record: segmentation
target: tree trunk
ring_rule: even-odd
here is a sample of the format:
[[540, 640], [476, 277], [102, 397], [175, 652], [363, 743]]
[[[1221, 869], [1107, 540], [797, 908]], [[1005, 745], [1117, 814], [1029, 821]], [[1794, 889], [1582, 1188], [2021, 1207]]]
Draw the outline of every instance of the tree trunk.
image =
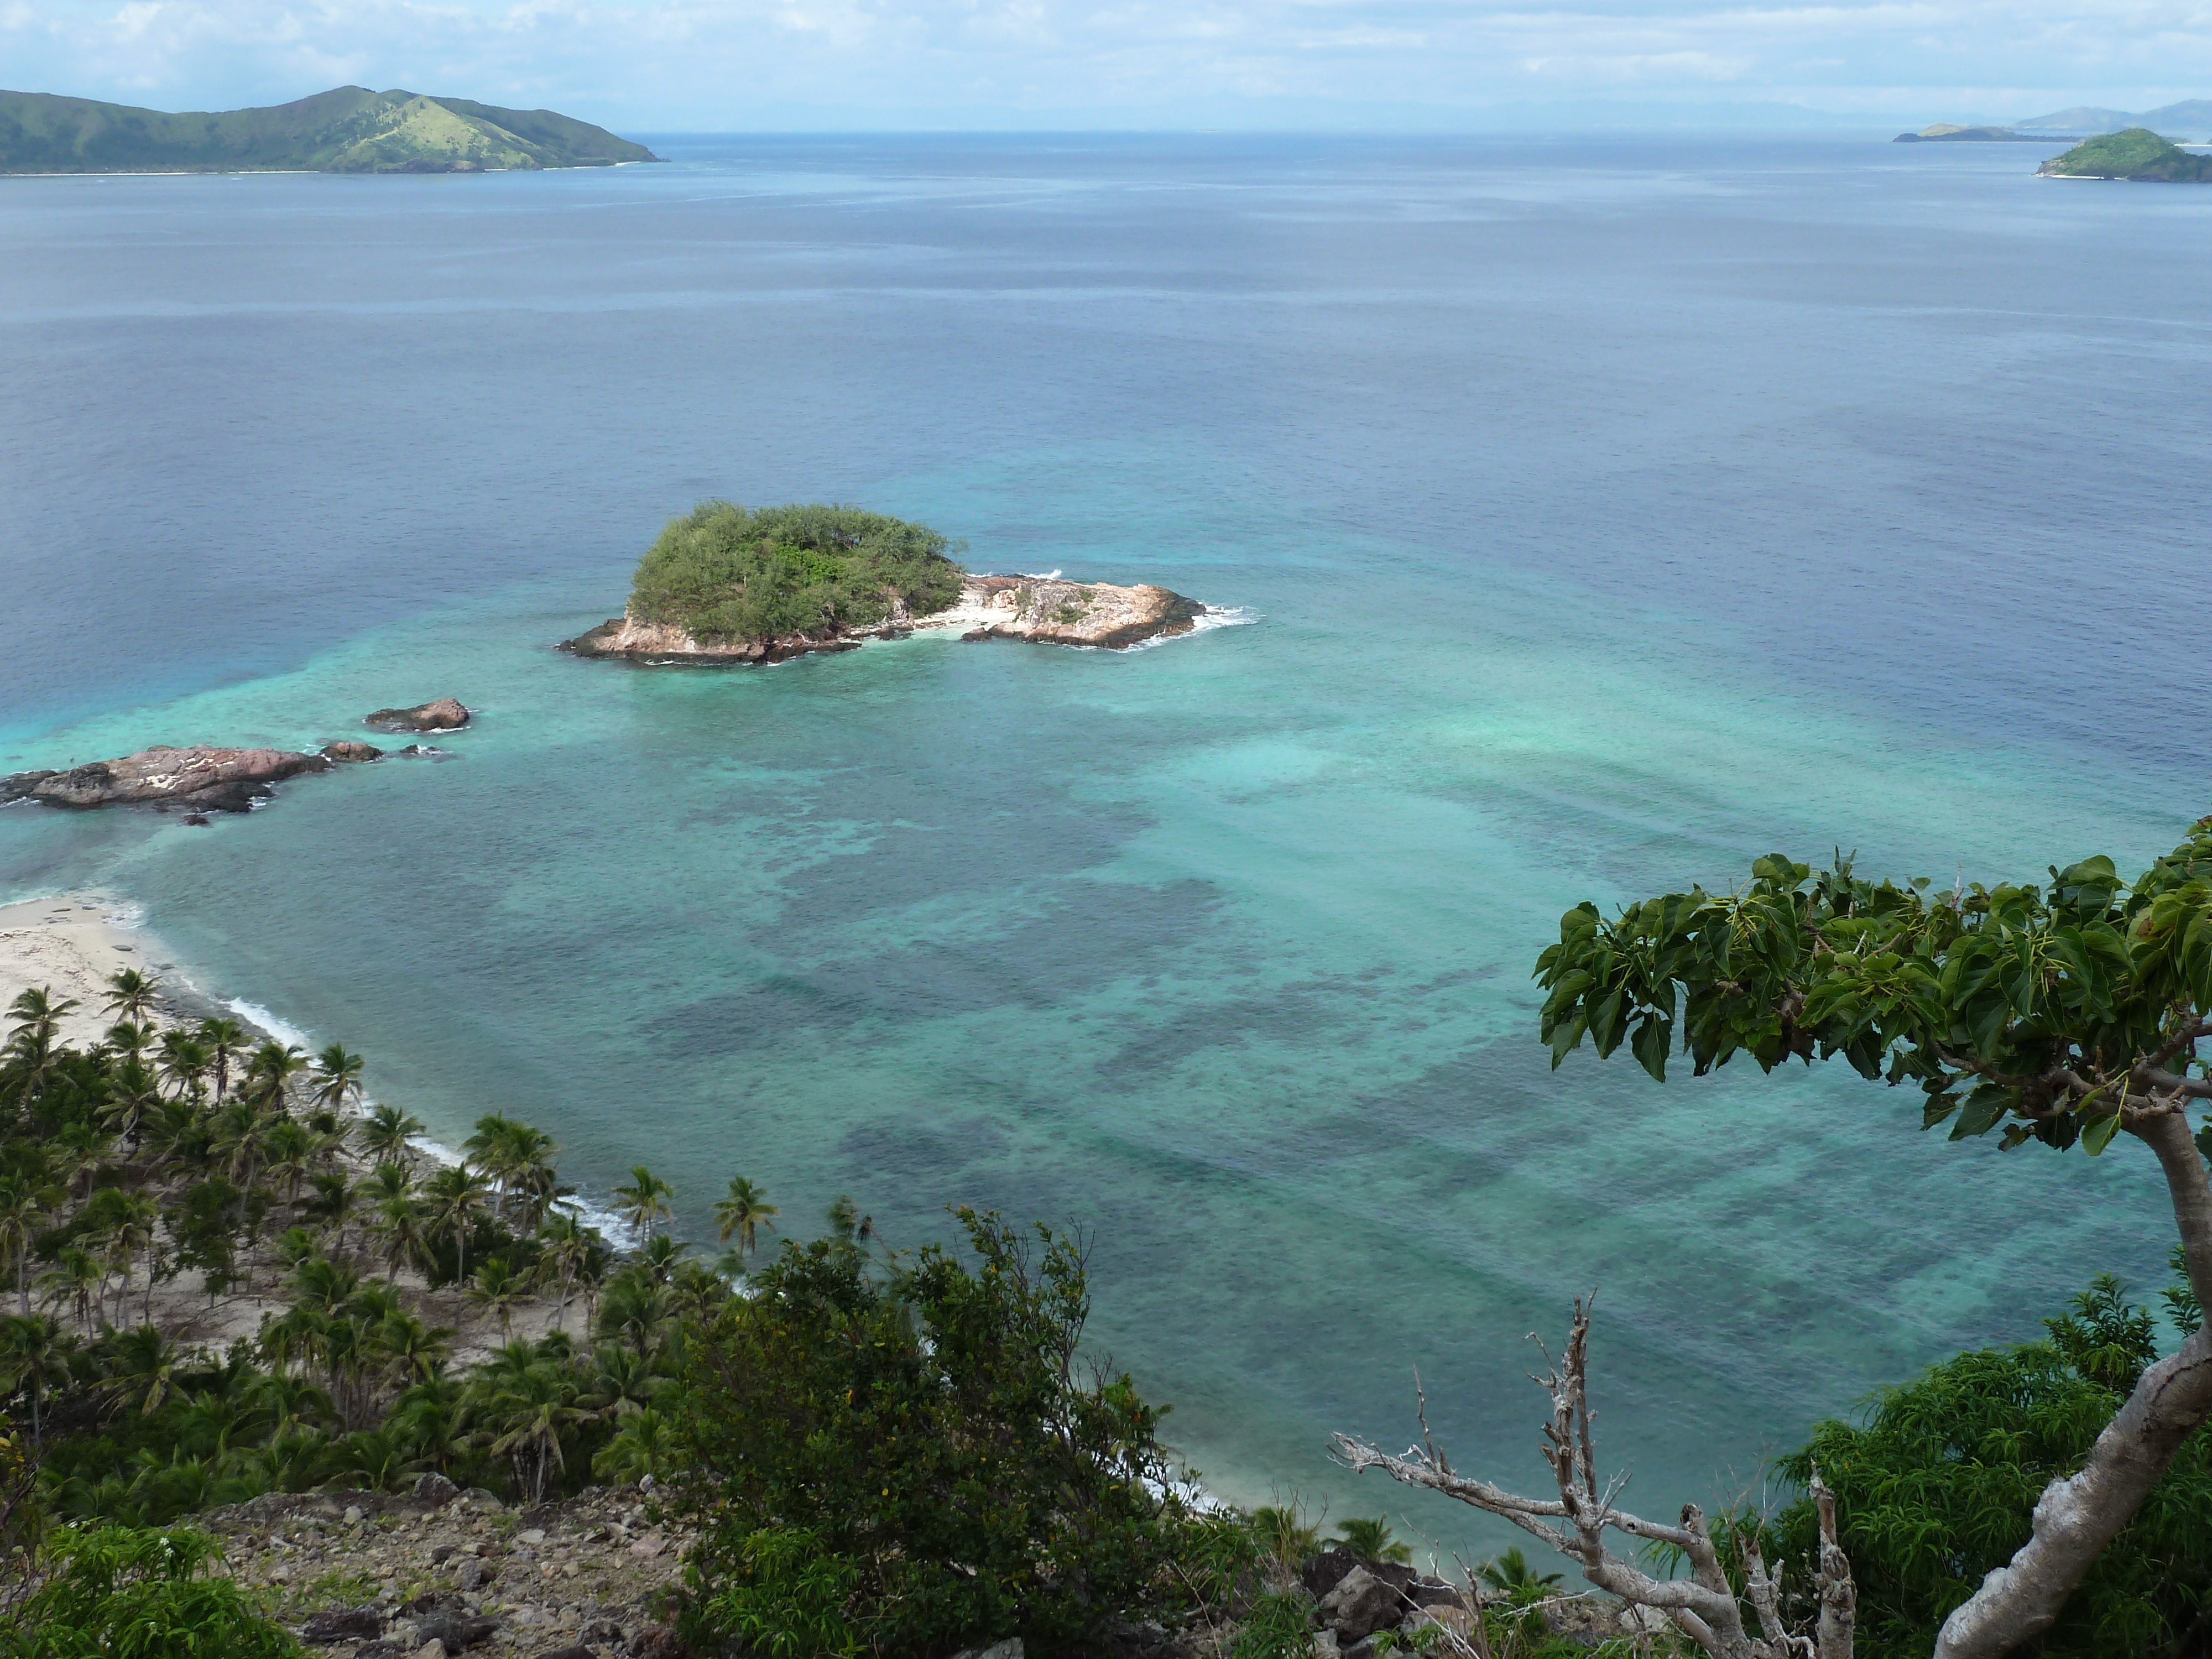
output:
[[[2051, 1482], [2034, 1507], [2033, 1535], [2005, 1566], [1991, 1570], [1974, 1595], [1945, 1620], [1934, 1659], [1996, 1659], [2050, 1627], [2100, 1552], [2133, 1517], [2190, 1435], [2212, 1415], [2212, 1325], [2200, 1328], [2175, 1354], [2146, 1369], [2130, 1397], [2098, 1437], [2081, 1473]], [[2212, 1186], [2177, 1101], [2171, 1109], [2147, 1111], [2128, 1127], [2152, 1146], [2166, 1176], [2192, 1287], [2205, 1307], [2212, 1304]]]

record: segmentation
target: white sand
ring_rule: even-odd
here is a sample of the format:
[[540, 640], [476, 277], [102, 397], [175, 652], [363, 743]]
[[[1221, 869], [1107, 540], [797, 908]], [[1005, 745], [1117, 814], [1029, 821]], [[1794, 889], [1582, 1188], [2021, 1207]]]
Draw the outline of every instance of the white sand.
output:
[[167, 980], [159, 963], [170, 959], [158, 940], [134, 926], [131, 911], [106, 895], [86, 891], [0, 907], [0, 1010], [28, 988], [49, 987], [57, 997], [75, 1000], [79, 1006], [62, 1023], [64, 1039], [82, 1047], [99, 1039], [114, 1020], [104, 1005], [110, 976], [125, 967], [137, 967]]

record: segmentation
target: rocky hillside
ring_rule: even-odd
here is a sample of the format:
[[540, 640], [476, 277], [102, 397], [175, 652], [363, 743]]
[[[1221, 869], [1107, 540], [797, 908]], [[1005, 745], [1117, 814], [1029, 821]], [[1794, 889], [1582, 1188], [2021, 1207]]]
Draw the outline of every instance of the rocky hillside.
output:
[[229, 1572], [306, 1642], [341, 1659], [445, 1659], [471, 1650], [489, 1659], [566, 1652], [568, 1659], [659, 1654], [672, 1643], [659, 1599], [680, 1577], [683, 1540], [654, 1524], [649, 1492], [636, 1486], [594, 1488], [568, 1500], [517, 1511], [483, 1491], [465, 1492], [432, 1474], [405, 1496], [372, 1492], [275, 1493], [194, 1518], [222, 1544]]

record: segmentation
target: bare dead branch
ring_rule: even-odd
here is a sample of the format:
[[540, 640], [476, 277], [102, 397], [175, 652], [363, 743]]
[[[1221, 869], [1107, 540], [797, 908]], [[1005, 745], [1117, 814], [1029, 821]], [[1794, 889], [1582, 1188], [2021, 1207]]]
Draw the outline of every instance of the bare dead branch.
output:
[[[1540, 1449], [1553, 1475], [1558, 1498], [1528, 1498], [1447, 1469], [1427, 1433], [1425, 1396], [1420, 1405], [1425, 1443], [1395, 1457], [1351, 1436], [1332, 1437], [1336, 1456], [1354, 1474], [1375, 1468], [1405, 1483], [1431, 1489], [1506, 1519], [1578, 1564], [1587, 1582], [1630, 1604], [1656, 1610], [1713, 1659], [1850, 1659], [1855, 1602], [1848, 1562], [1834, 1534], [1832, 1495], [1816, 1482], [1816, 1502], [1826, 1493], [1820, 1577], [1820, 1632], [1817, 1637], [1790, 1632], [1782, 1616], [1779, 1584], [1767, 1571], [1754, 1540], [1747, 1541], [1747, 1595], [1759, 1620], [1759, 1634], [1752, 1636], [1700, 1510], [1685, 1504], [1677, 1525], [1652, 1522], [1616, 1506], [1625, 1476], [1599, 1481], [1587, 1388], [1589, 1330], [1593, 1298], [1577, 1298], [1569, 1339], [1556, 1363], [1539, 1341], [1548, 1370], [1535, 1380], [1552, 1399]], [[1687, 1578], [1655, 1578], [1611, 1552], [1606, 1534], [1614, 1532], [1679, 1550], [1692, 1569]]]

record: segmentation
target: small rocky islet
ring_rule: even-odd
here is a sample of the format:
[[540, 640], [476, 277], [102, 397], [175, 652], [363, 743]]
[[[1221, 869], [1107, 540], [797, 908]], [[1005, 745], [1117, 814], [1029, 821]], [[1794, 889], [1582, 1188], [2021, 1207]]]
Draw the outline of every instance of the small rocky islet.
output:
[[905, 637], [918, 629], [959, 628], [963, 641], [1004, 640], [1115, 649], [1192, 631], [1207, 607], [1160, 586], [1073, 581], [1060, 576], [968, 573], [949, 556], [960, 549], [928, 527], [848, 507], [809, 503], [753, 510], [717, 500], [671, 521], [640, 561], [624, 612], [560, 646], [578, 657], [623, 659], [650, 665], [728, 666], [775, 663], [805, 654], [856, 649], [869, 640]]

